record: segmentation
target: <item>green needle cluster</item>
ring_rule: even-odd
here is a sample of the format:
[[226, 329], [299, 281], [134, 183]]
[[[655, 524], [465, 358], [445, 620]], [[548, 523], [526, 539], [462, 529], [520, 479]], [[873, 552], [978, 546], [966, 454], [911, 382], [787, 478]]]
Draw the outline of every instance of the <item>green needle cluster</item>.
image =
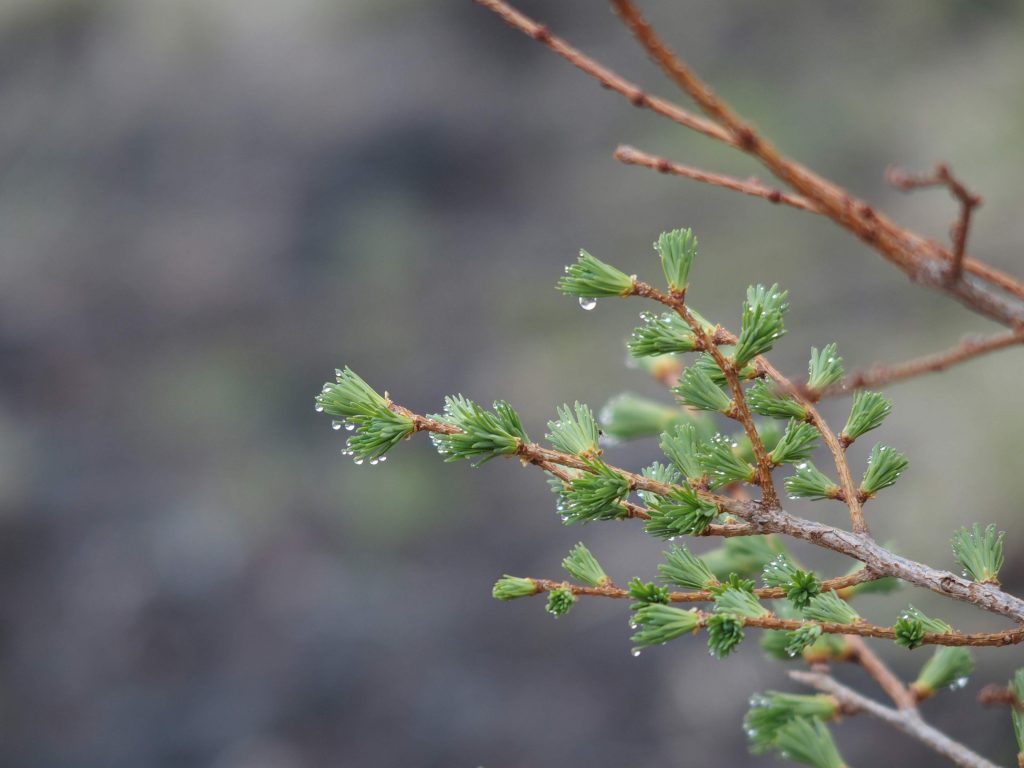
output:
[[438, 452], [448, 461], [456, 461], [462, 459], [476, 459], [477, 466], [499, 456], [515, 454], [522, 445], [529, 442], [518, 415], [508, 403], [500, 400], [493, 403], [493, 412], [486, 410], [474, 402], [460, 395], [445, 397], [444, 413], [433, 417], [442, 422], [457, 428], [459, 432], [448, 434], [433, 432], [431, 438]]
[[999, 584], [998, 575], [1004, 561], [1003, 548], [1005, 532], [997, 532], [995, 525], [988, 525], [983, 531], [976, 522], [971, 529], [965, 527], [956, 532], [952, 540], [952, 547], [954, 555], [964, 570], [964, 574], [977, 582]]

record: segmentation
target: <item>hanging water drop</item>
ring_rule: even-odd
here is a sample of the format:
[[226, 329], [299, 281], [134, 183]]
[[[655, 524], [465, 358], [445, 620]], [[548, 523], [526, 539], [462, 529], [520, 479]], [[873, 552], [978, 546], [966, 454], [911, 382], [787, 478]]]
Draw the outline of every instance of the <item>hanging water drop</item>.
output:
[[364, 464], [363, 459], [359, 458], [355, 458], [357, 459], [354, 459], [354, 464], [358, 466]]
[[315, 405], [315, 411], [319, 413], [324, 411], [324, 409], [322, 404], [318, 402]]
[[355, 424], [353, 423], [346, 423], [344, 428], [348, 431], [353, 431], [355, 428]]
[[631, 655], [634, 657], [639, 657], [641, 654], [641, 649], [639, 648], [633, 648], [631, 651]]
[[336, 431], [341, 429], [342, 423], [336, 420], [332, 422], [332, 429]]
[[579, 304], [581, 308], [587, 311], [593, 310], [597, 306], [597, 301], [595, 298], [585, 297], [579, 297]]

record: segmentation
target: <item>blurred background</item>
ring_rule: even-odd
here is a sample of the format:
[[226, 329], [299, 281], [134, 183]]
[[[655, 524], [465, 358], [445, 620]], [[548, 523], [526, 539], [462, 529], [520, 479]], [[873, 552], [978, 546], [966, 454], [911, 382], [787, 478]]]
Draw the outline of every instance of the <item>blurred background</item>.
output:
[[[729, 661], [709, 660], [702, 638], [631, 656], [626, 604], [590, 600], [556, 623], [535, 599], [500, 605], [489, 594], [501, 573], [558, 578], [567, 548], [583, 539], [617, 581], [654, 577], [662, 545], [628, 523], [564, 528], [541, 475], [508, 462], [444, 465], [422, 436], [399, 448], [383, 467], [354, 467], [312, 397], [342, 363], [418, 412], [439, 411], [444, 394], [510, 399], [537, 438], [558, 404], [579, 398], [597, 407], [621, 390], [669, 400], [642, 372], [626, 368], [624, 342], [644, 306], [606, 301], [587, 313], [552, 287], [580, 246], [632, 273], [659, 278], [651, 242], [662, 229], [692, 225], [702, 240], [690, 298], [705, 315], [735, 328], [747, 283], [779, 281], [791, 290], [790, 332], [772, 358], [793, 376], [805, 371], [808, 347], [837, 341], [850, 369], [938, 350], [992, 326], [942, 296], [914, 287], [896, 270], [825, 220], [612, 161], [620, 141], [699, 166], [745, 176], [759, 170], [743, 157], [628, 105], [469, 1], [251, 0], [3, 0], [0, 16], [0, 765], [48, 768], [211, 765], [220, 768], [304, 768], [308, 766], [735, 766], [772, 763], [748, 757], [740, 723], [750, 692], [792, 686], [781, 664], [764, 661], [754, 633]], [[830, 3], [644, 2], [667, 39], [726, 97], [789, 152], [908, 224], [943, 239], [956, 207], [943, 190], [907, 196], [884, 187], [887, 163], [923, 170], [943, 160], [985, 197], [971, 236], [973, 254], [1023, 276], [1020, 167], [1024, 161], [1024, 5], [1013, 2]], [[896, 408], [878, 437], [910, 454], [910, 471], [868, 511], [875, 535], [936, 566], [953, 567], [948, 538], [961, 522], [996, 522], [1009, 533], [1004, 585], [1022, 593], [1024, 354], [1015, 349], [888, 390]], [[523, 2], [519, 6], [654, 93], [674, 95], [603, 4]], [[1015, 752], [1007, 713], [980, 710], [973, 698], [983, 683], [1005, 681], [1024, 653], [1018, 648], [981, 652], [969, 687], [924, 705], [925, 716], [1005, 764]], [[834, 731], [851, 765], [933, 765], [930, 753], [880, 724], [850, 718]], [[993, 617], [910, 590], [863, 603], [867, 618], [887, 624], [908, 601], [970, 630], [1003, 628]], [[658, 453], [652, 440], [608, 449], [613, 462], [640, 468]], [[911, 679], [930, 651], [879, 650]], [[848, 563], [795, 547], [814, 566], [840, 574]], [[837, 507], [796, 505], [796, 511], [843, 525]], [[842, 424], [849, 401], [833, 401], [825, 413]], [[842, 678], [877, 695], [852, 669]]]

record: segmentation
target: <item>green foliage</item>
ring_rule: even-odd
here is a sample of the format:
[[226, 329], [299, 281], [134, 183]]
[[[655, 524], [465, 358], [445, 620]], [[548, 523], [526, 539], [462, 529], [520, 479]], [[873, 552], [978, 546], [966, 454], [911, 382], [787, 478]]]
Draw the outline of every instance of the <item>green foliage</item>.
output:
[[635, 329], [627, 343], [630, 354], [636, 357], [646, 357], [659, 355], [690, 352], [697, 348], [697, 338], [677, 312], [666, 312], [659, 315], [645, 311], [641, 316], [643, 324]]
[[[663, 644], [684, 634], [696, 631], [700, 626], [700, 616], [696, 609], [684, 610], [659, 603], [646, 603], [635, 609], [632, 618], [633, 627], [641, 629], [630, 638], [635, 645], [646, 646]], [[638, 654], [638, 650], [634, 650], [634, 654]]]
[[510, 576], [506, 574], [496, 582], [492, 590], [492, 596], [496, 599], [504, 601], [535, 595], [539, 590], [536, 583], [533, 579]]
[[340, 419], [333, 422], [333, 427], [337, 430], [343, 427], [356, 433], [349, 437], [343, 454], [353, 456], [355, 463], [362, 464], [365, 460], [375, 465], [397, 443], [415, 432], [412, 419], [390, 410], [387, 400], [374, 391], [367, 383], [350, 369], [336, 370], [336, 383], [324, 383], [321, 393], [315, 399], [315, 409]]
[[777, 729], [774, 745], [780, 756], [789, 760], [816, 768], [845, 768], [845, 764], [838, 752], [827, 726], [819, 718], [805, 717], [796, 717]]
[[973, 655], [966, 647], [944, 646], [937, 649], [923, 666], [917, 678], [911, 687], [920, 699], [928, 698], [941, 689], [946, 688], [956, 690], [964, 687], [974, 667]]
[[779, 419], [795, 418], [801, 421], [807, 419], [807, 411], [791, 396], [777, 392], [765, 381], [759, 380], [750, 387], [746, 394], [747, 403], [751, 411], [758, 414]]
[[347, 366], [343, 369], [336, 369], [336, 383], [324, 383], [321, 393], [316, 396], [315, 401], [316, 410], [352, 423], [359, 423], [379, 415], [388, 410], [388, 402]]
[[795, 419], [790, 419], [785, 432], [770, 454], [770, 459], [774, 465], [780, 465], [786, 463], [793, 463], [809, 458], [816, 446], [819, 433], [814, 426], [805, 422], [799, 422]]
[[568, 555], [562, 562], [563, 568], [574, 578], [581, 583], [595, 587], [606, 586], [611, 581], [599, 563], [581, 541], [571, 549]]
[[793, 658], [804, 653], [807, 648], [818, 642], [822, 635], [822, 631], [819, 625], [815, 624], [806, 624], [797, 629], [785, 633], [785, 652], [788, 657]]
[[735, 451], [737, 444], [725, 435], [718, 434], [700, 445], [698, 452], [698, 459], [704, 474], [708, 476], [711, 486], [715, 488], [738, 482], [752, 483], [756, 475], [754, 467], [736, 455]]
[[837, 355], [837, 346], [834, 342], [827, 345], [820, 351], [812, 346], [809, 367], [808, 389], [822, 391], [839, 382], [843, 376], [843, 359]]
[[697, 254], [698, 244], [697, 238], [689, 228], [685, 228], [662, 233], [653, 247], [659, 254], [663, 270], [670, 290], [674, 293], [683, 293], [688, 289], [689, 273], [693, 262]]
[[556, 618], [558, 618], [568, 613], [575, 603], [577, 599], [569, 587], [558, 587], [550, 591], [546, 605], [546, 610]]
[[1009, 690], [1015, 697], [1020, 707], [1011, 707], [1011, 713], [1012, 721], [1019, 752], [1019, 761], [1024, 763], [1024, 668], [1017, 669], [1009, 684]]
[[600, 433], [592, 412], [587, 405], [576, 402], [571, 410], [567, 404], [557, 408], [558, 420], [548, 422], [549, 433], [544, 436], [557, 450], [585, 458], [600, 454], [599, 443]]
[[952, 544], [953, 554], [964, 570], [964, 574], [977, 582], [999, 584], [998, 575], [1004, 561], [1003, 548], [1005, 532], [996, 532], [995, 525], [990, 524], [983, 531], [976, 522], [971, 529], [962, 528], [953, 535]]
[[817, 500], [833, 498], [838, 498], [840, 491], [839, 486], [825, 475], [810, 461], [804, 461], [795, 466], [796, 474], [785, 479], [784, 484], [790, 498], [799, 498]]
[[831, 591], [816, 595], [803, 610], [804, 617], [812, 620], [831, 623], [846, 624], [852, 624], [862, 620], [861, 618], [851, 605]]
[[891, 411], [892, 407], [891, 402], [882, 395], [878, 393], [861, 390], [855, 394], [848, 420], [841, 434], [848, 442], [852, 442], [864, 434], [880, 426], [885, 418]]
[[726, 538], [721, 547], [704, 554], [703, 559], [713, 573], [723, 580], [732, 573], [748, 576], [761, 572], [767, 562], [779, 554], [785, 552], [785, 546], [777, 536], [771, 534]]
[[629, 595], [637, 601], [630, 606], [635, 609], [641, 607], [646, 604], [654, 603], [667, 604], [669, 601], [669, 591], [668, 589], [649, 582], [645, 583], [638, 578], [634, 578], [629, 582], [628, 587]]
[[755, 618], [767, 615], [771, 612], [763, 605], [759, 601], [752, 591], [752, 582], [739, 583], [734, 579], [731, 584], [715, 587], [715, 613], [726, 613], [749, 618]]
[[711, 655], [718, 659], [726, 658], [744, 638], [743, 622], [740, 617], [729, 613], [717, 613], [708, 618], [707, 623], [708, 645]]
[[411, 435], [414, 430], [413, 422], [406, 417], [389, 411], [386, 415], [372, 418], [360, 424], [346, 442], [346, 449], [342, 450], [343, 455], [353, 456], [354, 463], [361, 465], [365, 459], [373, 466], [386, 458], [384, 454], [396, 444]]
[[[761, 420], [754, 425], [768, 454], [777, 447], [784, 434], [775, 420]], [[756, 464], [756, 456], [751, 442], [745, 432], [739, 431], [731, 436], [731, 441], [737, 445], [735, 452], [739, 458], [752, 464]]]
[[633, 293], [634, 283], [633, 278], [594, 257], [585, 250], [581, 249], [579, 258], [576, 263], [565, 268], [565, 275], [557, 282], [557, 288], [565, 294], [585, 299], [594, 299], [604, 297], [625, 296]]
[[601, 410], [599, 418], [601, 428], [605, 435], [616, 440], [628, 440], [656, 435], [676, 424], [693, 420], [679, 408], [662, 404], [651, 399], [628, 393], [623, 393], [610, 399]]
[[[641, 475], [645, 478], [670, 485], [676, 485], [680, 483], [682, 477], [678, 470], [672, 465], [664, 464], [660, 462], [654, 462], [649, 466], [641, 470]], [[643, 490], [638, 493], [647, 505], [657, 505], [662, 498], [657, 494], [650, 491]]]
[[697, 431], [693, 424], [679, 424], [661, 435], [660, 447], [663, 452], [682, 473], [684, 477], [694, 481], [705, 474], [698, 456], [700, 444]]
[[776, 340], [785, 333], [783, 322], [784, 316], [789, 306], [787, 300], [788, 292], [779, 290], [779, 286], [775, 284], [768, 289], [761, 285], [748, 287], [747, 298], [743, 306], [742, 325], [740, 334], [733, 352], [733, 361], [738, 370], [755, 357], [770, 350]]
[[661, 581], [682, 587], [697, 590], [702, 590], [719, 584], [718, 580], [710, 570], [701, 558], [691, 553], [686, 546], [673, 546], [664, 553], [666, 560], [657, 566]]
[[717, 506], [700, 498], [696, 492], [688, 486], [680, 486], [673, 489], [671, 493], [650, 503], [650, 518], [644, 527], [647, 533], [660, 538], [671, 538], [682, 535], [699, 535], [703, 533], [718, 514]]
[[446, 397], [444, 413], [433, 417], [462, 431], [453, 434], [431, 433], [431, 440], [438, 451], [448, 461], [478, 458], [477, 466], [498, 456], [514, 454], [522, 444], [529, 442], [518, 415], [506, 401], [494, 401], [493, 412], [487, 411], [474, 402], [460, 395]]
[[874, 446], [868, 459], [868, 465], [861, 483], [860, 489], [868, 498], [876, 495], [879, 491], [892, 485], [898, 480], [908, 464], [906, 457], [893, 449], [879, 443]]
[[622, 505], [630, 490], [629, 481], [623, 476], [609, 467], [602, 461], [594, 459], [587, 462], [590, 471], [583, 472], [565, 487], [560, 496], [558, 510], [567, 524], [582, 523], [620, 518], [626, 511]]
[[825, 694], [805, 695], [769, 691], [764, 694], [754, 694], [749, 701], [751, 706], [744, 719], [744, 728], [750, 742], [750, 750], [756, 754], [762, 754], [773, 748], [779, 729], [797, 717], [808, 717], [826, 721], [837, 717], [839, 713], [838, 703], [834, 697]]
[[952, 632], [952, 627], [944, 621], [930, 618], [915, 607], [911, 605], [899, 616], [895, 626], [896, 637], [894, 642], [909, 649], [913, 649], [921, 645], [925, 634], [932, 633], [938, 634]]
[[691, 365], [683, 373], [673, 392], [679, 396], [683, 403], [699, 410], [724, 413], [730, 413], [733, 407], [733, 402], [720, 386], [713, 381], [706, 371]]
[[806, 608], [811, 599], [820, 593], [820, 583], [814, 573], [798, 569], [786, 555], [781, 554], [765, 565], [763, 572], [763, 580], [767, 586], [784, 588], [787, 597], [797, 609]]

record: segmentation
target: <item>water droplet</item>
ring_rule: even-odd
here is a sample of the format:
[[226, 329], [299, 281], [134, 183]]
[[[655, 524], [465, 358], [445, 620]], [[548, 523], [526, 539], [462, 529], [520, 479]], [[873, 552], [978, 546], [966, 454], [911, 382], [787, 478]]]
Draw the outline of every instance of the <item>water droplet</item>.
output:
[[959, 690], [963, 688], [967, 685], [968, 681], [968, 677], [960, 677], [953, 682], [949, 687], [949, 689], [954, 691]]
[[315, 411], [319, 413], [324, 411], [324, 409], [322, 404], [318, 402], [315, 405]]
[[336, 431], [341, 429], [342, 423], [338, 421], [333, 421], [332, 424], [332, 429]]
[[581, 308], [587, 311], [593, 310], [597, 304], [597, 300], [593, 298], [585, 297], [579, 297], [579, 304]]
[[634, 657], [639, 657], [641, 654], [641, 649], [639, 648], [635, 648], [631, 649], [631, 655]]
[[386, 456], [382, 456], [379, 458], [379, 462], [382, 463], [386, 462], [387, 458]]
[[372, 459], [374, 460], [370, 460], [369, 464], [372, 466], [376, 466], [379, 462], [379, 459]]
[[355, 428], [355, 424], [351, 423], [346, 423], [344, 428], [348, 431], [353, 431]]
[[364, 463], [363, 459], [359, 458], [355, 458], [357, 459], [354, 459], [354, 464], [358, 466], [363, 464]]

